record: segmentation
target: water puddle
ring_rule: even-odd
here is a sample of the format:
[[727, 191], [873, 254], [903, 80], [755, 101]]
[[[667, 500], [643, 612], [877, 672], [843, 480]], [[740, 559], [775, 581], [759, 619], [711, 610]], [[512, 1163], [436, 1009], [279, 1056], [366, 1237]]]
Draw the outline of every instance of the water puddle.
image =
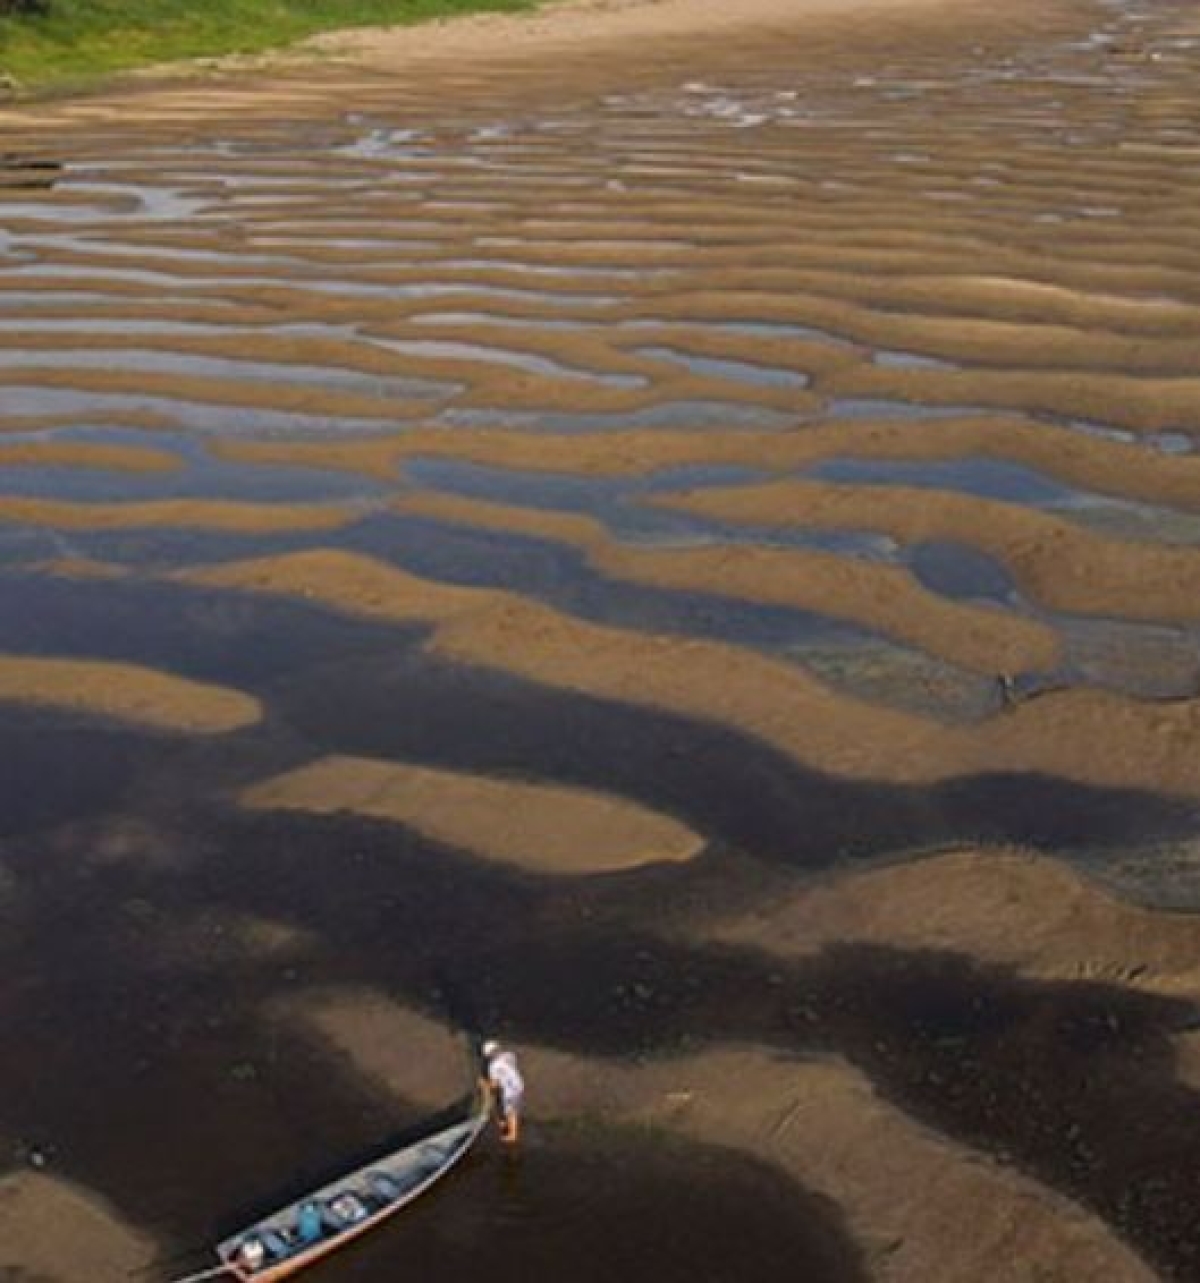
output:
[[1200, 544], [1200, 515], [1081, 490], [1026, 465], [983, 457], [931, 460], [895, 460], [852, 458], [831, 458], [811, 466], [804, 475], [823, 481], [860, 485], [891, 485], [909, 488], [942, 490], [1055, 512], [1118, 537], [1178, 544]]
[[644, 376], [605, 373], [568, 365], [540, 355], [464, 342], [416, 339], [410, 340], [395, 340], [373, 339], [376, 345], [402, 354], [438, 360], [475, 362], [513, 367], [533, 374], [556, 378], [578, 379], [609, 387], [629, 389], [646, 387], [647, 381]]
[[993, 407], [961, 405], [957, 406], [933, 405], [878, 398], [833, 398], [826, 404], [825, 413], [828, 417], [836, 419], [916, 419], [931, 420], [981, 416], [996, 413]]
[[1193, 699], [1200, 693], [1200, 635], [1194, 630], [1113, 620], [1065, 619], [1058, 623], [1065, 647], [1064, 670], [1073, 680], [1111, 689], [1137, 699], [1161, 701]]
[[448, 426], [475, 427], [511, 427], [546, 432], [565, 433], [665, 428], [746, 427], [768, 429], [782, 429], [796, 424], [797, 416], [736, 402], [696, 401], [667, 402], [623, 412], [518, 411], [488, 408], [450, 408], [440, 413], [436, 421]]
[[773, 366], [756, 364], [737, 360], [704, 356], [667, 346], [648, 346], [634, 349], [635, 354], [681, 366], [698, 377], [747, 383], [754, 386], [772, 388], [805, 388], [811, 385], [811, 377], [805, 373]]
[[874, 365], [887, 368], [926, 370], [960, 370], [962, 366], [953, 362], [904, 351], [883, 349], [877, 349], [872, 352], [871, 360]]
[[64, 445], [112, 445], [144, 448], [148, 445], [176, 456], [181, 466], [177, 469], [149, 472], [70, 465], [42, 465], [0, 468], [0, 494], [43, 499], [106, 503], [188, 498], [273, 503], [364, 502], [383, 497], [390, 487], [361, 475], [276, 464], [258, 466], [224, 461], [210, 454], [203, 440], [194, 434], [156, 430], [149, 440], [146, 431], [87, 426], [38, 434], [5, 434], [4, 441], [14, 443], [29, 439], [49, 440]]
[[177, 427], [205, 434], [243, 435], [259, 432], [315, 434], [344, 431], [368, 434], [394, 430], [398, 423], [394, 417], [354, 418], [221, 404], [131, 393], [111, 393], [29, 385], [3, 385], [3, 413], [15, 416], [79, 416], [82, 422], [101, 413], [107, 417], [127, 413], [135, 417], [150, 413]]
[[[310, 386], [369, 397], [408, 399], [441, 399], [461, 391], [461, 385], [413, 377], [388, 376], [336, 367], [296, 363], [262, 361], [128, 348], [110, 349], [0, 349], [0, 370], [17, 369], [33, 374], [34, 370], [122, 370], [174, 375], [191, 379], [208, 379], [229, 383], [245, 382], [289, 386]], [[392, 346], [375, 341], [374, 346]]]
[[[502, 588], [541, 600], [564, 612], [599, 623], [633, 630], [693, 637], [745, 647], [809, 667], [811, 656], [838, 657], [842, 688], [899, 707], [921, 707], [927, 713], [952, 719], [977, 716], [994, 698], [994, 681], [961, 671], [863, 627], [804, 610], [760, 604], [710, 593], [645, 586], [593, 571], [579, 550], [530, 536], [421, 517], [374, 516], [338, 537], [339, 545], [366, 552], [425, 578], [477, 587]], [[895, 680], [895, 672], [908, 673], [915, 669], [942, 674], [940, 682], [914, 688]], [[869, 687], [858, 684], [869, 677]]]
[[453, 281], [400, 282], [393, 284], [374, 283], [348, 279], [331, 279], [327, 276], [256, 276], [232, 271], [227, 275], [213, 277], [179, 274], [149, 269], [120, 268], [101, 265], [76, 265], [38, 263], [6, 268], [0, 274], [0, 283], [10, 280], [110, 280], [120, 284], [160, 287], [165, 286], [188, 293], [261, 287], [354, 297], [397, 299], [466, 295], [509, 301], [531, 301], [566, 306], [603, 306], [620, 302], [617, 296], [593, 293], [565, 292], [494, 286], [484, 283]]
[[1013, 576], [1001, 561], [968, 545], [947, 541], [926, 541], [907, 546], [904, 559], [917, 581], [928, 590], [951, 600], [984, 601], [1007, 607], [1021, 606], [1021, 596]]

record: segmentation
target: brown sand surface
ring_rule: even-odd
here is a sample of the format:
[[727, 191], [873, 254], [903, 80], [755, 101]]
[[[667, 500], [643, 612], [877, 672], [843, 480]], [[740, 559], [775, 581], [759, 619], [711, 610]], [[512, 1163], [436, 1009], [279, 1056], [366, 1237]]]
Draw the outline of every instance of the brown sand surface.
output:
[[678, 550], [648, 550], [614, 544], [590, 520], [559, 513], [544, 513], [450, 496], [423, 494], [401, 501], [400, 510], [567, 542], [586, 549], [590, 564], [614, 578], [663, 587], [699, 591], [813, 611], [863, 624], [954, 663], [990, 675], [1056, 667], [1060, 645], [1054, 632], [1042, 624], [988, 608], [955, 603], [923, 589], [905, 568], [851, 560], [818, 552], [733, 546]]
[[[1131, 1251], [1081, 1208], [1010, 1169], [933, 1134], [879, 1097], [862, 1074], [839, 1060], [788, 1060], [756, 1047], [730, 1048], [633, 1065], [589, 1059], [544, 1047], [521, 1045], [519, 1054], [529, 1082], [531, 1126], [591, 1117], [657, 1127], [766, 1158], [808, 1188], [835, 1199], [867, 1254], [874, 1277], [899, 1283], [936, 1278], [1027, 1280], [1030, 1260], [1036, 1260], [1040, 1278], [1056, 1283], [1094, 1277], [1140, 1283], [1155, 1276]], [[401, 1098], [434, 1107], [445, 1098], [446, 1084], [461, 1075], [462, 1048], [442, 1027], [367, 990], [328, 990], [289, 1004], [284, 1013], [341, 1059]]]
[[[290, 50], [246, 57], [232, 56], [154, 68], [140, 77], [148, 83], [138, 96], [140, 122], [183, 123], [198, 111], [210, 116], [289, 111], [298, 114], [320, 110], [345, 87], [347, 74], [369, 84], [372, 77], [441, 70], [474, 85], [484, 68], [495, 74], [540, 67], [551, 73], [566, 60], [583, 61], [624, 51], [633, 42], [641, 47], [643, 62], [649, 49], [661, 50], [660, 56], [692, 46], [712, 52], [722, 37], [733, 33], [769, 42], [796, 28], [828, 28], [828, 38], [844, 38], [883, 21], [933, 18], [950, 8], [950, 0], [836, 0], [747, 0], [734, 11], [715, 0], [565, 0], [526, 14], [471, 16], [413, 27], [371, 28], [322, 34]], [[104, 123], [120, 118], [130, 97], [131, 76], [121, 91], [34, 110], [18, 104], [0, 112], [0, 124], [32, 130]], [[959, 15], [969, 6], [977, 22], [987, 22], [988, 7], [961, 2], [954, 5]], [[209, 84], [187, 83], [206, 76]]]
[[0, 442], [0, 467], [26, 466], [35, 467], [69, 467], [142, 472], [162, 472], [174, 470], [181, 466], [177, 457], [167, 452], [142, 448], [99, 444], [46, 441], [7, 443]]
[[345, 812], [402, 823], [433, 840], [530, 871], [558, 875], [605, 873], [655, 863], [685, 861], [700, 853], [704, 840], [681, 823], [621, 798], [556, 785], [438, 770], [405, 763], [338, 756], [322, 759], [281, 776], [259, 782], [241, 795], [241, 804], [254, 809], [298, 810], [319, 814]]
[[187, 499], [113, 503], [85, 502], [0, 496], [0, 523], [82, 530], [100, 530], [168, 527], [193, 528], [246, 532], [262, 532], [296, 530], [327, 530], [347, 523], [356, 514], [350, 509], [330, 505], [258, 504], [219, 500]]
[[857, 486], [789, 479], [756, 486], [711, 490], [660, 500], [663, 504], [727, 521], [880, 531], [904, 542], [951, 540], [972, 544], [1002, 559], [1029, 594], [1047, 606], [1073, 613], [1107, 615], [1146, 620], [1192, 620], [1200, 610], [1200, 551], [1109, 538], [1086, 530], [1056, 514], [1033, 511], [1011, 504], [942, 492], [917, 490], [902, 486]]
[[[374, 29], [321, 35], [308, 42], [311, 48], [351, 59], [365, 66], [380, 63], [389, 68], [408, 58], [503, 56], [517, 53], [543, 56], [560, 55], [564, 50], [595, 49], [607, 42], [650, 41], [672, 36], [712, 36], [762, 27], [775, 32], [795, 21], [846, 16], [845, 0], [743, 0], [735, 12], [717, 0], [569, 0], [516, 19], [486, 15], [438, 23], [418, 30]], [[944, 6], [944, 0], [864, 0], [851, 6], [859, 20], [869, 20], [886, 11], [909, 13], [915, 8]]]
[[33, 355], [25, 367], [5, 370], [0, 382], [0, 395], [7, 384], [25, 384], [32, 380], [47, 388], [83, 389], [93, 393], [140, 396], [176, 397], [202, 404], [305, 412], [334, 418], [346, 416], [391, 422], [422, 411], [421, 402], [382, 401], [379, 397], [296, 386], [281, 380], [271, 386], [257, 386], [246, 381], [220, 380], [175, 373], [163, 373], [125, 368], [98, 369], [41, 367]]
[[975, 416], [950, 420], [818, 422], [799, 432], [693, 432], [624, 430], [600, 435], [538, 436], [500, 429], [443, 431], [423, 429], [338, 440], [252, 439], [219, 438], [210, 448], [216, 457], [249, 463], [286, 465], [361, 472], [370, 476], [394, 478], [406, 458], [423, 457], [456, 459], [526, 470], [620, 476], [689, 463], [744, 464], [782, 473], [838, 455], [893, 459], [937, 459], [973, 456], [1024, 463], [1084, 489], [1189, 508], [1200, 508], [1200, 456], [1165, 457], [1122, 442], [1087, 437], [1071, 430], [1009, 416]]
[[[59, 415], [53, 414], [5, 414], [0, 421], [0, 432], [19, 434], [40, 433], [53, 429], [75, 427], [78, 422], [78, 414]], [[150, 431], [166, 429], [173, 426], [173, 420], [163, 415], [141, 410], [129, 410], [118, 413], [97, 409], [89, 414], [89, 421], [95, 426], [116, 426], [124, 428], [140, 428]], [[7, 443], [5, 448], [12, 448], [12, 443]]]
[[787, 901], [713, 928], [717, 938], [784, 956], [809, 955], [836, 941], [853, 941], [907, 948], [946, 949], [1017, 968], [1026, 975], [1049, 979], [1108, 981], [1158, 993], [1200, 994], [1200, 922], [1192, 915], [1150, 910], [1122, 900], [1062, 864], [1029, 851], [984, 849], [947, 852], [914, 862], [850, 874], [806, 888]]
[[155, 1243], [141, 1231], [129, 1225], [97, 1196], [62, 1179], [27, 1171], [0, 1177], [0, 1276], [15, 1283], [73, 1283], [85, 1276], [96, 1283], [123, 1283], [133, 1274], [145, 1272], [157, 1254]]
[[[0, 1132], [55, 1141], [65, 1174], [181, 1247], [387, 1130], [406, 1106], [439, 1109], [464, 1077], [462, 1049], [415, 1010], [442, 1010], [464, 971], [481, 1021], [522, 1035], [536, 1132], [609, 1125], [753, 1158], [833, 1203], [882, 1280], [1148, 1280], [1130, 1242], [1180, 1280], [1194, 1274], [1197, 942], [1191, 919], [1123, 903], [1054, 862], [1125, 872], [1183, 903], [1193, 855], [1186, 806], [1200, 794], [1200, 702], [1193, 697], [1200, 499], [1200, 190], [1194, 97], [1197, 63], [1173, 6], [951, 0], [572, 0], [526, 16], [324, 37], [299, 52], [187, 69], [187, 79], [2, 110], [0, 293], [0, 464], [47, 468], [36, 499], [0, 499], [11, 698], [47, 703], [0, 721], [0, 885], [19, 928], [1, 961], [0, 1024], [11, 1025]], [[872, 486], [817, 482], [804, 469], [843, 460], [1026, 466], [1075, 492], [1000, 502], [906, 484], [900, 467]], [[807, 611], [904, 643], [869, 681], [870, 648], [818, 655]], [[78, 503], [95, 483], [64, 466], [138, 470], [136, 503]], [[910, 712], [947, 662], [969, 694], [937, 718]], [[986, 715], [989, 673], [1033, 677], [1013, 706]], [[486, 1234], [483, 1271], [500, 1283], [530, 1274]], [[91, 636], [129, 665], [24, 659], [78, 651]], [[128, 443], [169, 431], [183, 475]], [[974, 547], [1010, 569], [1029, 605], [994, 587]], [[426, 860], [404, 827], [482, 858]], [[977, 848], [979, 831], [1045, 842], [1043, 853]], [[85, 1112], [70, 1043], [84, 1027], [91, 1056]], [[794, 548], [806, 527], [835, 533], [840, 556]], [[165, 744], [138, 728], [247, 732]], [[850, 862], [934, 848], [954, 850], [908, 866]], [[708, 527], [637, 507], [657, 501], [715, 518]], [[56, 715], [65, 708], [129, 720], [122, 731]], [[22, 1247], [18, 1269], [55, 1277]], [[570, 1228], [538, 1225], [538, 1249]]]
[[1200, 735], [1200, 704], [1191, 700], [1160, 707], [1096, 691], [1074, 690], [1041, 699], [974, 727], [954, 727], [840, 696], [794, 667], [728, 645], [600, 626], [572, 618], [509, 593], [439, 584], [354, 554], [315, 551], [182, 572], [182, 582], [305, 598], [375, 619], [436, 625], [431, 647], [442, 656], [518, 674], [534, 681], [722, 723], [756, 735], [813, 769], [860, 778], [925, 781], [991, 770], [1040, 771], [1083, 782], [1132, 786], [1191, 795], [1200, 790], [1200, 772], [1192, 748]]
[[224, 687], [198, 682], [138, 665], [85, 660], [55, 659], [15, 655], [0, 655], [0, 699], [92, 714], [159, 729], [196, 734], [221, 734], [250, 725], [262, 719], [262, 709], [258, 699]]

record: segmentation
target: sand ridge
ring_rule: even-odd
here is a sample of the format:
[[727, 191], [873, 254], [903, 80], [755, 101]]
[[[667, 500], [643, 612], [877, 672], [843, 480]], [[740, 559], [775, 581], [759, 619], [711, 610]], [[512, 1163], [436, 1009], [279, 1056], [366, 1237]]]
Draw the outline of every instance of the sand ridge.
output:
[[[1200, 703], [1187, 701], [1160, 708], [1097, 691], [1070, 691], [1025, 705], [975, 727], [956, 727], [839, 696], [795, 667], [719, 643], [643, 633], [583, 622], [504, 591], [438, 584], [355, 554], [312, 551], [182, 572], [180, 582], [274, 595], [303, 596], [342, 611], [377, 619], [436, 625], [430, 645], [436, 654], [521, 675], [537, 682], [672, 711], [728, 725], [764, 740], [815, 770], [858, 778], [926, 781], [991, 770], [1028, 770], [1103, 784], [1136, 784], [1147, 789], [1193, 795], [1200, 785], [1189, 747], [1200, 732]], [[1102, 757], [1094, 751], [1100, 741], [1110, 746]]]
[[[1195, 49], [1179, 39], [1173, 6], [750, 0], [754, 7], [586, 3], [519, 22], [349, 37], [338, 49], [203, 71], [204, 79], [7, 109], [0, 256], [0, 434], [13, 466], [0, 530], [11, 654], [103, 652], [91, 711], [127, 718], [121, 747], [63, 703], [92, 678], [18, 665], [14, 699], [44, 690], [50, 703], [4, 720], [6, 841], [19, 946], [6, 954], [0, 1018], [13, 1023], [4, 1131], [47, 1133], [81, 1181], [189, 1246], [222, 1220], [456, 1090], [468, 1071], [430, 1020], [469, 972], [471, 1006], [526, 1054], [534, 1129], [614, 1124], [759, 1164], [831, 1203], [879, 1278], [1141, 1279], [1194, 1265], [1195, 939], [1189, 918], [1132, 908], [1061, 869], [1085, 858], [1185, 898], [1196, 855], [1187, 820], [1200, 787], [1195, 584], [1200, 508]], [[160, 692], [148, 673], [254, 674], [255, 699], [223, 686], [230, 735], [164, 746], [156, 732], [213, 714], [212, 692]], [[497, 852], [515, 787], [556, 833]], [[71, 1037], [88, 1027], [95, 1112], [82, 1113]], [[1043, 853], [976, 850], [979, 831], [1046, 835]], [[585, 812], [539, 790], [557, 779], [598, 781]], [[648, 824], [678, 859], [640, 868], [631, 856]], [[615, 875], [572, 877], [593, 828]], [[942, 845], [955, 851], [903, 867], [854, 863]], [[149, 463], [143, 449], [178, 451], [172, 470], [98, 467]], [[70, 734], [71, 775], [40, 767]], [[287, 809], [237, 805], [258, 786]]]
[[444, 520], [521, 533], [568, 543], [584, 549], [591, 565], [613, 577], [656, 586], [702, 591], [747, 600], [810, 610], [867, 625], [945, 659], [989, 675], [1055, 667], [1059, 657], [1059, 642], [1051, 630], [1035, 622], [981, 607], [952, 603], [920, 588], [906, 569], [810, 551], [731, 546], [693, 549], [641, 549], [612, 543], [590, 519], [559, 513], [546, 514], [452, 496], [420, 494], [400, 501], [399, 510]]
[[204, 735], [227, 733], [258, 722], [264, 713], [260, 702], [252, 696], [217, 685], [195, 681], [136, 664], [13, 655], [0, 655], [0, 699], [92, 714], [157, 729]]
[[790, 480], [664, 498], [659, 502], [722, 520], [760, 524], [781, 523], [823, 528], [877, 530], [907, 542], [934, 539], [960, 540], [1001, 557], [1031, 594], [1048, 606], [1082, 614], [1120, 613], [1129, 618], [1162, 620], [1194, 618], [1200, 597], [1200, 559], [1195, 550], [1114, 539], [1093, 533], [1062, 517], [979, 497], [913, 490], [902, 486], [868, 487], [803, 480]]
[[53, 1283], [65, 1283], [80, 1278], [81, 1262], [86, 1261], [87, 1276], [99, 1283], [120, 1283], [135, 1272], [145, 1272], [157, 1254], [155, 1243], [141, 1230], [129, 1225], [97, 1196], [59, 1178], [27, 1171], [0, 1176], [0, 1272], [15, 1279], [35, 1279]]
[[530, 871], [558, 876], [602, 873], [691, 859], [703, 848], [704, 840], [681, 823], [624, 800], [562, 785], [468, 774], [391, 761], [344, 757], [321, 759], [282, 776], [262, 781], [241, 794], [241, 805], [254, 809], [287, 809], [315, 813], [346, 812], [399, 823], [439, 842]]

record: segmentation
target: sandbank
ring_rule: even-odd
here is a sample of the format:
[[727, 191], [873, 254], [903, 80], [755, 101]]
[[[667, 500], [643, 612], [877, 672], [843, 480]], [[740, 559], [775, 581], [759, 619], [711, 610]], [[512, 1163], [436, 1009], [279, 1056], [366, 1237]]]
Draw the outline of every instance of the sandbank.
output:
[[85, 502], [0, 496], [0, 523], [82, 530], [129, 529], [163, 527], [196, 528], [251, 533], [297, 530], [326, 530], [346, 524], [356, 516], [351, 509], [329, 505], [259, 504], [219, 500], [184, 499], [115, 503]]
[[224, 687], [195, 681], [135, 664], [11, 655], [0, 655], [0, 700], [86, 713], [156, 729], [195, 734], [221, 734], [254, 724], [262, 718], [262, 707], [255, 697]]
[[679, 822], [625, 799], [560, 785], [439, 770], [407, 763], [350, 757], [330, 757], [254, 785], [241, 795], [241, 804], [252, 809], [298, 810], [316, 814], [345, 812], [400, 823], [435, 841], [532, 872], [556, 875], [594, 874], [689, 860], [703, 849], [704, 839]]
[[1017, 968], [1023, 975], [1044, 980], [1103, 981], [1149, 992], [1195, 996], [1200, 993], [1200, 922], [1194, 915], [1147, 909], [1119, 898], [1064, 864], [1031, 851], [1013, 849], [969, 849], [928, 856], [915, 861], [828, 878], [773, 906], [712, 928], [716, 938], [784, 957], [811, 956], [832, 943], [866, 943], [906, 949], [944, 949]]
[[991, 771], [1032, 771], [1088, 783], [1189, 795], [1200, 793], [1200, 700], [1156, 706], [1094, 690], [1074, 690], [1044, 697], [972, 727], [953, 726], [841, 696], [792, 665], [725, 644], [590, 624], [501, 590], [465, 588], [426, 580], [357, 554], [317, 551], [251, 560], [179, 573], [178, 582], [303, 598], [349, 613], [396, 623], [427, 623], [435, 628], [428, 644], [435, 654], [469, 664], [503, 670], [537, 682], [643, 706], [657, 707], [735, 728], [766, 741], [799, 763], [831, 774], [917, 783]]
[[68, 467], [126, 471], [140, 473], [170, 472], [182, 466], [178, 457], [168, 452], [138, 447], [75, 442], [33, 441], [6, 443], [0, 440], [0, 468], [17, 466], [40, 467]]
[[674, 589], [691, 590], [815, 612], [861, 624], [953, 663], [988, 675], [1054, 668], [1059, 660], [1059, 642], [1052, 629], [1040, 623], [984, 607], [952, 602], [921, 587], [907, 569], [811, 551], [732, 545], [711, 548], [643, 549], [616, 543], [586, 517], [544, 512], [438, 494], [420, 494], [398, 501], [400, 511], [568, 543], [584, 550], [590, 565], [615, 579]]
[[660, 504], [731, 522], [877, 531], [907, 543], [946, 539], [974, 545], [1002, 559], [1029, 594], [1044, 605], [1066, 612], [1146, 620], [1190, 620], [1200, 617], [1200, 557], [1194, 549], [1110, 538], [1086, 529], [1061, 516], [995, 500], [897, 485], [861, 486], [791, 479], [752, 486], [719, 488], [660, 498]]
[[45, 1283], [75, 1283], [85, 1277], [95, 1283], [125, 1283], [132, 1274], [146, 1272], [156, 1256], [156, 1245], [143, 1231], [130, 1226], [96, 1195], [59, 1178], [25, 1170], [0, 1177], [0, 1276], [17, 1280], [27, 1279]]

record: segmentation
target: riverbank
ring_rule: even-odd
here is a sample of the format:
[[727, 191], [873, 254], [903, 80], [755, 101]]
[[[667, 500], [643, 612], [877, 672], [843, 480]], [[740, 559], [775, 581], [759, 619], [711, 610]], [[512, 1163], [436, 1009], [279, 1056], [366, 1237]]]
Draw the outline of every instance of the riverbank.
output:
[[540, 58], [601, 51], [630, 42], [691, 40], [758, 30], [779, 35], [802, 23], [830, 20], [849, 24], [928, 10], [980, 8], [971, 0], [753, 0], [733, 8], [711, 0], [355, 0], [351, 6], [326, 0], [313, 4], [279, 5], [263, 0], [228, 0], [196, 10], [163, 13], [164, 0], [143, 0], [115, 11], [99, 0], [71, 0], [69, 4], [0, 19], [0, 99], [65, 97], [158, 84], [232, 78], [250, 83], [261, 76], [299, 70], [317, 74], [340, 65], [387, 73], [430, 61], [468, 64], [497, 59]]
[[0, 14], [0, 89], [61, 92], [89, 87], [116, 73], [168, 63], [258, 54], [292, 45], [318, 32], [361, 26], [408, 25], [480, 11], [511, 13], [531, 8], [537, 0], [317, 0], [301, 4], [275, 3], [270, 0], [221, 0], [198, 7], [145, 0], [114, 6], [101, 0], [57, 0], [53, 3], [25, 5], [16, 13]]

